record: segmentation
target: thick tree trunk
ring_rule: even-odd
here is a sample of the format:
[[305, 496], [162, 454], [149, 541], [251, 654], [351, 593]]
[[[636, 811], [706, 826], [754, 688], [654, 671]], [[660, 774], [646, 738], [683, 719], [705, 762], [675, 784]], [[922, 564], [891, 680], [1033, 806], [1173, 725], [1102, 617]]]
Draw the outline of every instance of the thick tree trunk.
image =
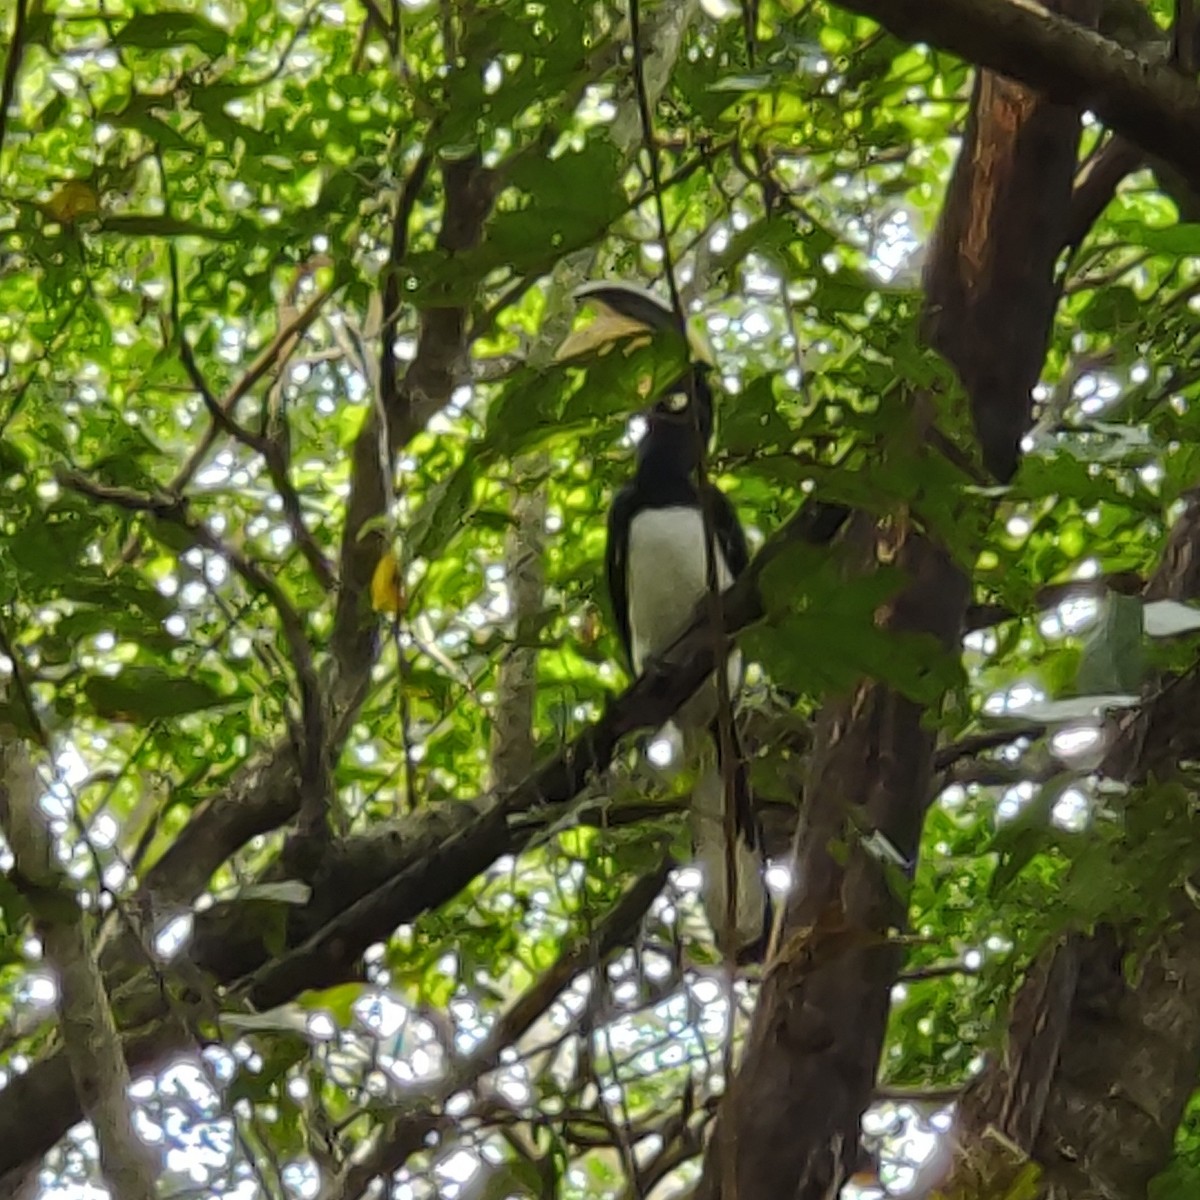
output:
[[[832, 1196], [855, 1163], [861, 1115], [871, 1096], [892, 986], [903, 952], [883, 936], [905, 923], [905, 897], [898, 893], [896, 878], [870, 850], [863, 836], [877, 829], [910, 861], [915, 861], [925, 800], [931, 787], [933, 740], [917, 704], [873, 682], [864, 682], [849, 696], [827, 705], [820, 719], [808, 798], [808, 824], [796, 870], [802, 886], [793, 893], [784, 921], [780, 950], [769, 963], [743, 1064], [717, 1123], [701, 1196], [746, 1198], [793, 1197], [816, 1200]], [[949, 653], [955, 648], [968, 594], [965, 577], [943, 552], [904, 523], [882, 531], [861, 519], [850, 532], [863, 559], [880, 549], [891, 553], [912, 580], [902, 599], [882, 618], [889, 629], [933, 633]], [[848, 859], [837, 852], [849, 845]]]
[[[1005, 1049], [972, 1084], [962, 1102], [956, 1136], [959, 1150], [941, 1194], [952, 1197], [983, 1182], [994, 1191], [1033, 1161], [1040, 1170], [1042, 1195], [1053, 1200], [1136, 1200], [1170, 1160], [1175, 1132], [1200, 1073], [1200, 912], [1181, 888], [1171, 921], [1150, 949], [1141, 930], [1132, 982], [1124, 969], [1128, 948], [1120, 931], [1105, 927], [1090, 936], [1073, 935], [1046, 949], [1031, 970], [1014, 1003]], [[1135, 784], [1176, 776], [1181, 758], [1195, 758], [1200, 742], [1195, 716], [1200, 700], [1200, 677], [1194, 671], [1168, 682], [1156, 681], [1155, 699], [1125, 719], [1107, 754], [1103, 773]], [[1159, 570], [1146, 589], [1146, 599], [1190, 600], [1200, 594], [1200, 505], [1194, 499], [1172, 530]]]
[[[877, 830], [911, 863], [916, 859], [922, 818], [931, 788], [934, 741], [920, 706], [875, 682], [864, 682], [850, 696], [829, 701], [819, 721], [807, 802], [807, 828], [798, 852], [797, 888], [789, 900], [778, 951], [769, 964], [743, 1062], [717, 1120], [699, 1193], [706, 1200], [829, 1200], [848, 1176], [858, 1153], [861, 1114], [870, 1103], [893, 984], [903, 951], [886, 936], [905, 924], [904, 878], [870, 849], [870, 835]], [[928, 266], [926, 336], [957, 370], [969, 397], [985, 463], [1001, 479], [1012, 475], [1042, 363], [1055, 304], [1054, 271], [1067, 226], [1080, 127], [1079, 113], [986, 73], [976, 84], [970, 122]], [[898, 564], [908, 576], [908, 587], [878, 617], [886, 629], [934, 636], [947, 652], [956, 653], [970, 591], [966, 578], [948, 556], [900, 513], [882, 524], [859, 516], [848, 531], [856, 567], [866, 570], [879, 560]], [[1077, 0], [1064, 0], [1059, 9], [1080, 16]]]

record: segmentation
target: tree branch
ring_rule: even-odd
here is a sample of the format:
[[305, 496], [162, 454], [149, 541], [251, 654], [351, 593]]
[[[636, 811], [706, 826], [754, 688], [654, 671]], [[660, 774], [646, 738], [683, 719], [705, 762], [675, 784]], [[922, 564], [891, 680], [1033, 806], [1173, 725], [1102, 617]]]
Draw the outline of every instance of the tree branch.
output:
[[1027, 723], [1022, 725], [1014, 725], [1004, 729], [986, 731], [965, 737], [939, 749], [934, 756], [934, 771], [944, 772], [961, 760], [975, 757], [982, 753], [1009, 745], [1023, 738], [1039, 738], [1046, 732], [1045, 724]]
[[276, 611], [297, 678], [301, 709], [305, 752], [326, 746], [325, 721], [318, 679], [311, 648], [302, 619], [282, 588], [263, 567], [236, 548], [222, 541], [203, 523], [189, 518], [185, 500], [172, 494], [147, 494], [101, 484], [74, 470], [62, 470], [56, 475], [61, 486], [97, 501], [135, 512], [144, 512], [156, 518], [176, 525], [188, 533], [198, 545], [226, 559], [232, 568], [254, 592], [264, 597]]
[[875, 19], [902, 40], [927, 43], [1042, 91], [1052, 100], [1089, 107], [1111, 128], [1145, 150], [1166, 160], [1194, 187], [1200, 187], [1200, 158], [1194, 149], [1200, 144], [1200, 89], [1167, 63], [1155, 64], [1095, 32], [1084, 28], [1030, 0], [838, 0], [839, 6]]
[[180, 356], [188, 375], [201, 397], [214, 425], [253, 452], [262, 456], [283, 506], [284, 514], [293, 537], [321, 586], [328, 592], [335, 585], [333, 570], [304, 521], [299, 497], [289, 477], [286, 460], [277, 443], [268, 437], [252, 434], [237, 423], [231, 411], [227, 411], [212, 394], [195, 359], [194, 352], [184, 333], [179, 330]]
[[[369, 587], [373, 572], [387, 546], [387, 534], [380, 519], [389, 511], [393, 456], [449, 398], [457, 382], [467, 347], [465, 307], [431, 303], [421, 314], [417, 352], [402, 381], [394, 385], [394, 342], [396, 312], [384, 312], [384, 328], [392, 331], [381, 347], [379, 394], [353, 446], [351, 485], [340, 552], [340, 589], [330, 644], [335, 670], [335, 706], [351, 705], [367, 681], [377, 650], [377, 620], [369, 605]], [[478, 244], [495, 196], [496, 178], [477, 156], [443, 164], [444, 206], [437, 246], [449, 254], [462, 254]], [[398, 308], [398, 274], [406, 246], [408, 216], [430, 164], [421, 158], [403, 189], [395, 221], [383, 299]]]
[[1076, 178], [1066, 239], [1066, 247], [1072, 251], [1081, 244], [1109, 203], [1121, 181], [1143, 164], [1146, 156], [1141, 148], [1122, 135], [1116, 133], [1081, 170]]
[[[537, 806], [564, 804], [574, 798], [591, 779], [607, 768], [622, 737], [642, 729], [659, 728], [697, 689], [715, 667], [714, 634], [706, 598], [681, 636], [591, 725], [518, 786], [494, 798], [482, 800], [475, 821], [444, 841], [433, 857], [407, 867], [343, 910], [301, 945], [263, 965], [243, 985], [257, 1007], [269, 1008], [301, 989], [337, 980], [371, 943], [389, 935], [406, 913], [422, 910], [431, 865], [456, 892], [490, 863], [506, 840], [509, 818]], [[825, 544], [835, 536], [846, 517], [845, 509], [808, 502], [769, 540], [739, 579], [723, 596], [724, 631], [728, 637], [760, 617], [763, 611], [756, 583], [763, 569], [788, 546], [801, 542]]]
[[[231, 415], [242, 398], [297, 344], [299, 336], [312, 324], [335, 289], [335, 284], [317, 293], [304, 309], [277, 331], [275, 336], [221, 399], [219, 403], [222, 413]], [[165, 491], [170, 494], [179, 494], [188, 486], [220, 435], [221, 430], [214, 421], [209, 427], [184, 464], [167, 485]], [[131, 537], [123, 549], [122, 558], [128, 562], [136, 551], [136, 539]]]
[[45, 954], [57, 977], [57, 1014], [75, 1093], [96, 1133], [102, 1174], [114, 1194], [125, 1200], [154, 1200], [156, 1172], [151, 1152], [134, 1130], [128, 1096], [130, 1077], [110, 1004], [93, 954], [87, 919], [77, 896], [58, 865], [51, 834], [39, 807], [36, 771], [25, 747], [8, 728], [0, 729], [0, 823], [16, 863], [10, 876], [29, 905]]
[[322, 1192], [319, 1200], [357, 1200], [376, 1178], [394, 1173], [424, 1142], [425, 1135], [443, 1119], [438, 1111], [449, 1097], [470, 1086], [498, 1065], [502, 1051], [519, 1040], [548, 1008], [557, 996], [585, 969], [602, 964], [608, 956], [625, 944], [665, 883], [671, 862], [664, 857], [656, 868], [636, 881], [590, 935], [578, 936], [561, 953], [551, 968], [502, 1014], [479, 1049], [447, 1071], [442, 1080], [408, 1112], [390, 1122], [333, 1183]]
[[[906, 925], [909, 873], [915, 866], [934, 773], [935, 741], [923, 706], [867, 678], [844, 694], [827, 699], [817, 722], [805, 794], [805, 826], [795, 853], [795, 873], [805, 886], [790, 891], [753, 1017], [740, 1070], [727, 1087], [697, 1194], [703, 1200], [774, 1196], [818, 1200], [837, 1194], [859, 1159], [862, 1114], [871, 1101], [887, 1024], [890, 994], [903, 960], [902, 942], [891, 934]], [[1054, 311], [1054, 277], [1079, 138], [1079, 115], [986, 72], [977, 75], [967, 130], [932, 245], [925, 280], [925, 339], [957, 370], [969, 398], [985, 464], [1000, 479], [1013, 474]], [[880, 628], [934, 638], [946, 654], [958, 654], [970, 585], [959, 563], [900, 512], [889, 522], [859, 513], [845, 535], [855, 573], [868, 574], [882, 561], [896, 564], [907, 584], [877, 615]], [[929, 399], [909, 391], [913, 433], [926, 444]], [[886, 867], [866, 839], [879, 832], [909, 868]], [[727, 1183], [717, 1149], [728, 1137], [736, 1147], [735, 1179]], [[926, 0], [878, 5], [920, 19]], [[830, 944], [827, 957], [816, 955], [823, 925]]]
[[0, 90], [0, 152], [2, 152], [7, 131], [7, 121], [15, 96], [16, 84], [24, 51], [24, 38], [27, 15], [27, 0], [16, 0], [13, 27]]
[[961, 1085], [955, 1085], [943, 1087], [909, 1087], [890, 1085], [880, 1085], [875, 1088], [874, 1099], [906, 1104], [925, 1104], [942, 1105], [955, 1101], [961, 1096], [963, 1089]]
[[[688, 629], [592, 724], [511, 792], [410, 814], [401, 826], [380, 828], [345, 844], [345, 856], [331, 855], [315, 882], [310, 906], [288, 935], [293, 951], [277, 956], [263, 941], [268, 928], [258, 901], [234, 901], [197, 916], [191, 965], [248, 994], [261, 1009], [290, 999], [300, 991], [344, 980], [371, 943], [388, 936], [397, 925], [453, 897], [501, 855], [519, 848], [535, 830], [512, 834], [510, 817], [539, 807], [566, 804], [610, 764], [621, 738], [640, 729], [660, 727], [713, 670], [713, 637], [702, 602]], [[197, 808], [185, 830], [147, 874], [138, 895], [153, 897], [154, 906], [186, 904], [227, 856], [252, 835], [287, 822], [299, 805], [295, 750], [285, 745], [240, 772], [228, 789]], [[35, 1063], [21, 1078], [22, 1087], [0, 1090], [0, 1176], [48, 1149], [78, 1118], [78, 1107], [64, 1079], [62, 1060], [53, 1055]], [[722, 601], [727, 632], [731, 635], [764, 615], [756, 584], [763, 569], [791, 546], [801, 543], [825, 545], [837, 535], [848, 515], [845, 508], [809, 501], [775, 532]], [[174, 1036], [156, 1026], [155, 1040], [140, 1040], [137, 1064], [146, 1067], [189, 1041], [185, 1030]], [[124, 979], [135, 971], [116, 942], [104, 966]], [[146, 997], [149, 1021], [162, 1002], [156, 986]], [[332, 731], [335, 739], [343, 736], [344, 719]]]

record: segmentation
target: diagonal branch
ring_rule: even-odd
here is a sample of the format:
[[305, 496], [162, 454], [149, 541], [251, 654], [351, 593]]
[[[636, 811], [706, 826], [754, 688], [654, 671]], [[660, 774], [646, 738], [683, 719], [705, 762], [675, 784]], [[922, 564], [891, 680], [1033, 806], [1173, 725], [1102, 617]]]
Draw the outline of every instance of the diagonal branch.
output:
[[[241, 399], [295, 346], [300, 335], [310, 327], [336, 288], [335, 284], [320, 290], [295, 317], [280, 327], [271, 341], [218, 402], [223, 414], [232, 415]], [[209, 428], [183, 465], [164, 490], [173, 493], [181, 492], [187, 487], [219, 437], [221, 431], [214, 422]]]
[[[192, 964], [218, 980], [235, 984], [262, 1008], [290, 999], [301, 991], [346, 980], [368, 945], [458, 893], [500, 856], [519, 849], [531, 832], [510, 833], [511, 816], [570, 800], [611, 763], [620, 739], [636, 730], [660, 727], [713, 670], [713, 635], [702, 603], [689, 629], [596, 721], [510, 793], [411, 813], [401, 828], [372, 831], [342, 865], [327, 863], [327, 875], [315, 885], [311, 908], [322, 924], [300, 947], [282, 955], [265, 945], [261, 908], [243, 900], [224, 914], [220, 905], [197, 918]], [[229, 790], [197, 810], [187, 828], [186, 851], [178, 838], [142, 883], [156, 903], [184, 901], [230, 853], [229, 842], [248, 839], [269, 820], [278, 826], [294, 815], [298, 803], [295, 758], [278, 751], [267, 760], [241, 772]], [[0, 1177], [46, 1151], [80, 1115], [61, 1056], [43, 1057], [0, 1094]], [[807, 503], [764, 546], [740, 580], [724, 595], [723, 610], [731, 634], [763, 616], [756, 583], [763, 569], [793, 544], [827, 544], [841, 529], [846, 513]], [[168, 1023], [130, 1034], [137, 1051], [130, 1062], [148, 1069], [188, 1041], [188, 1033]], [[128, 975], [119, 951], [105, 968]], [[156, 986], [146, 1001], [151, 1012], [163, 1002]], [[364, 896], [363, 875], [380, 880]]]
[[[193, 809], [186, 826], [147, 871], [139, 889], [139, 902], [170, 909], [189, 905], [222, 863], [253, 837], [277, 828], [295, 816], [298, 808], [302, 769], [293, 740], [285, 738], [250, 759], [224, 788]], [[324, 761], [332, 764], [365, 692], [375, 654], [376, 622], [365, 601], [370, 579], [382, 544], [377, 526], [386, 509], [389, 494], [380, 450], [378, 414], [372, 410], [354, 446], [351, 484], [341, 556], [340, 587], [332, 643], [335, 674]], [[449, 398], [456, 375], [443, 364], [457, 362], [463, 349], [452, 318], [427, 319], [416, 357], [406, 376], [403, 394], [420, 384], [420, 393], [389, 426], [396, 446], [413, 435], [427, 416]], [[231, 411], [315, 318], [332, 291], [324, 290], [278, 332], [273, 341], [220, 401], [223, 411]], [[470, 206], [475, 228], [464, 230], [463, 203], [453, 202], [448, 190], [445, 225], [454, 217], [456, 238], [478, 237], [487, 210], [483, 205]], [[216, 440], [218, 431], [212, 427], [167, 489], [174, 493], [186, 486]]]
[[[722, 594], [723, 632], [714, 627], [706, 597], [683, 634], [592, 724], [518, 786], [484, 803], [476, 821], [446, 839], [435, 855], [443, 880], [456, 879], [455, 892], [493, 861], [510, 817], [538, 806], [567, 803], [612, 762], [619, 741], [632, 732], [661, 726], [697, 689], [714, 669], [717, 644], [764, 615], [757, 584], [761, 571], [791, 544], [826, 544], [837, 534], [848, 514], [831, 506], [808, 503], [767, 542], [736, 584]], [[258, 1008], [272, 1007], [302, 988], [337, 981], [370, 944], [389, 935], [406, 912], [421, 911], [419, 900], [428, 885], [430, 861], [424, 859], [388, 879], [325, 924], [303, 944], [259, 968], [243, 985]]]

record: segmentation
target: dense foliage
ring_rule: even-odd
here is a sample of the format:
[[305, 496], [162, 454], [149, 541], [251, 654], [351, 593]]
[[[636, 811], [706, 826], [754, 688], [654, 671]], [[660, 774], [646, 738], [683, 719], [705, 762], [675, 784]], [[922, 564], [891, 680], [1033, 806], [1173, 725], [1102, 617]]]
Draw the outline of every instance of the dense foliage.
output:
[[[451, 840], [499, 775], [508, 738], [532, 737], [540, 760], [582, 732], [625, 685], [601, 579], [606, 504], [628, 470], [641, 375], [670, 372], [678, 347], [642, 347], [571, 366], [552, 358], [573, 317], [569, 288], [588, 276], [633, 279], [668, 295], [668, 271], [721, 366], [717, 443], [711, 468], [761, 545], [812, 494], [916, 525], [945, 543], [973, 579], [975, 608], [961, 661], [948, 661], [925, 639], [884, 634], [874, 617], [900, 584], [888, 569], [849, 578], [839, 549], [790, 548], [763, 579], [768, 615], [743, 640], [757, 664], [742, 713], [774, 851], [787, 857], [816, 709], [866, 673], [929, 705], [947, 753], [910, 898], [913, 940], [867, 1129], [882, 1145], [884, 1182], [905, 1187], [957, 1089], [1001, 1038], [1008, 999], [1031, 954], [1061, 930], [1138, 917], [1149, 935], [1198, 857], [1190, 792], [1153, 781], [1116, 799], [1089, 781], [1102, 750], [1101, 707], [1132, 703], [1152, 672], [1192, 663], [1194, 615], [1103, 584], [1150, 577], [1200, 454], [1193, 418], [1200, 226], [1178, 222], [1176, 184], [1142, 169], [1061, 265], [1061, 300], [1024, 460], [1011, 486], [994, 487], [979, 468], [956, 380], [922, 342], [920, 272], [969, 102], [969, 67], [826, 3], [761, 3], [752, 35], [734, 5], [647, 5], [635, 56], [625, 6], [561, 0], [426, 4], [232, 2], [186, 7], [3, 0], [12, 96], [0, 144], [0, 618], [8, 723], [35, 747], [60, 858], [110, 941], [132, 928], [145, 955], [124, 979], [184, 979], [202, 994], [189, 1036], [135, 1085], [136, 1124], [166, 1156], [165, 1195], [309, 1196], [381, 1124], [424, 1110], [396, 1195], [640, 1195], [667, 1174], [696, 1177], [701, 1128], [728, 1071], [726, 986], [686, 870], [602, 952], [595, 936], [636, 881], [687, 850], [679, 780], [637, 758], [635, 739], [577, 801], [511, 812], [502, 849], [368, 950], [366, 976], [303, 989], [259, 1013], [235, 971], [220, 983], [186, 970], [192, 909], [233, 900], [274, 955], [312, 894], [284, 854], [289, 804], [155, 908], [138, 885], [216, 798], [253, 790], [245, 772], [303, 737], [313, 689], [336, 695], [333, 832], [361, 846], [374, 830]], [[20, 887], [0, 884], [0, 1082], [54, 1050], [53, 994]], [[346, 523], [364, 428], [398, 371], [409, 391], [387, 495]], [[94, 1140], [81, 1125], [46, 1160], [45, 1195], [100, 1182]], [[455, 170], [483, 176], [494, 204], [479, 237], [455, 238]], [[1193, 1195], [1200, 1171], [1194, 1120], [1159, 1195]], [[536, 672], [531, 720], [496, 713], [517, 660]], [[948, 453], [917, 456], [911, 397], [930, 397]], [[519, 598], [510, 574], [524, 549], [545, 571]], [[639, 70], [654, 103], [654, 136], [642, 127], [633, 83]], [[119, 1023], [138, 1023], [133, 984], [111, 992]], [[739, 1035], [756, 993], [753, 973], [736, 984]], [[495, 1024], [520, 996], [538, 1001], [523, 1023]], [[1084, 154], [1105, 136], [1089, 119]]]

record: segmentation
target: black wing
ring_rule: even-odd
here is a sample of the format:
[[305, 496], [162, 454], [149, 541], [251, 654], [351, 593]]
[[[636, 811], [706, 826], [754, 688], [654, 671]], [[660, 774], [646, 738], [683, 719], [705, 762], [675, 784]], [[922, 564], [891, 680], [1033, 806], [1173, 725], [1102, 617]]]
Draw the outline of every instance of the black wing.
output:
[[735, 579], [742, 574], [749, 562], [749, 549], [745, 533], [738, 518], [736, 511], [727, 496], [714, 485], [706, 484], [706, 500], [712, 515], [713, 531], [717, 544], [732, 574]]
[[608, 517], [606, 557], [607, 586], [619, 636], [628, 666], [632, 669], [632, 651], [629, 618], [628, 582], [627, 575], [629, 533], [635, 505], [632, 486], [627, 484], [614, 498]]

